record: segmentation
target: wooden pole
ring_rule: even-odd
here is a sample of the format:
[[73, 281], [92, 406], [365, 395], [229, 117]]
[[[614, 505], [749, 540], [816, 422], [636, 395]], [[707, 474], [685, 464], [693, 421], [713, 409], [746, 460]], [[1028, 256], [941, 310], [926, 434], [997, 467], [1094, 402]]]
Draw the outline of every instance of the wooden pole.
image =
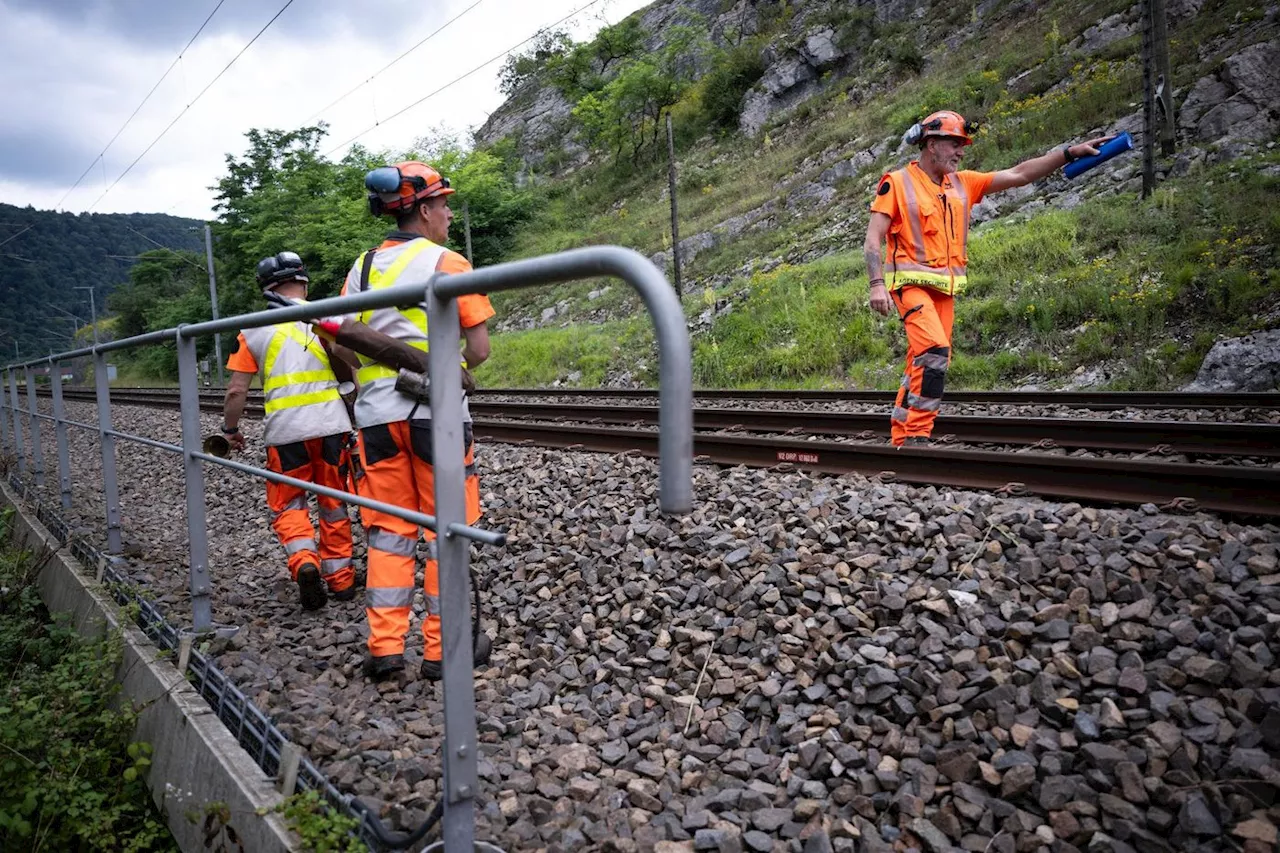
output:
[[1154, 48], [1154, 24], [1153, 5], [1156, 0], [1141, 0], [1142, 26], [1142, 44], [1141, 51], [1143, 98], [1143, 136], [1142, 199], [1148, 198], [1154, 190], [1155, 180], [1155, 156], [1154, 147], [1156, 134]]
[[1168, 26], [1165, 0], [1150, 0], [1152, 19], [1154, 72], [1156, 77], [1154, 97], [1156, 101], [1158, 130], [1157, 134], [1160, 144], [1162, 157], [1171, 157], [1175, 152], [1175, 121], [1172, 92], [1173, 87], [1169, 51]]
[[680, 259], [677, 202], [677, 179], [671, 114], [668, 112], [666, 116], [666, 130], [669, 159], [669, 189], [671, 213], [672, 250], [673, 266], [673, 280], [675, 292], [678, 298], [682, 297], [681, 264]]

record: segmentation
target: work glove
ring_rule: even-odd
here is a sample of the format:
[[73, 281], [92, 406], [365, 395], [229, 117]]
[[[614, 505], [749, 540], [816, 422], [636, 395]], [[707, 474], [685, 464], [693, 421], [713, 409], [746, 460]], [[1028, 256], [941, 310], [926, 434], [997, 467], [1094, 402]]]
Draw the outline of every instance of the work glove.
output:
[[461, 368], [462, 376], [462, 386], [465, 393], [470, 393], [475, 391], [477, 386], [474, 376], [468, 368], [464, 366]]

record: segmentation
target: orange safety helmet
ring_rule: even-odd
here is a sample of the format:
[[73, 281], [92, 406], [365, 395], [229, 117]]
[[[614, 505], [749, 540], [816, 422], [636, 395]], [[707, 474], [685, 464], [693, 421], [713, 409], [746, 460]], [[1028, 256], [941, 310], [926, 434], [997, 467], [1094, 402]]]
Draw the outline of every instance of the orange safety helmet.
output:
[[438, 196], [446, 196], [455, 192], [450, 186], [449, 179], [441, 176], [435, 169], [420, 161], [405, 161], [392, 166], [383, 166], [369, 172], [365, 179], [370, 212], [376, 216], [387, 214], [395, 215], [410, 208], [423, 199]]
[[971, 136], [978, 128], [978, 123], [968, 121], [958, 113], [950, 110], [941, 110], [931, 114], [922, 121], [909, 128], [904, 138], [909, 144], [922, 145], [930, 137], [947, 137], [961, 139], [966, 146], [973, 143]]

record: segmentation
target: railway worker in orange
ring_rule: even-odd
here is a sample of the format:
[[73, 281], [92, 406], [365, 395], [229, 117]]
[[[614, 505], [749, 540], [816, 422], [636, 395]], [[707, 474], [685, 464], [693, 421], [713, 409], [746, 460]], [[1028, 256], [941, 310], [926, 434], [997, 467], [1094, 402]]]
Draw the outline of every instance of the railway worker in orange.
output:
[[[361, 495], [428, 514], [435, 512], [429, 403], [396, 390], [398, 368], [424, 373], [428, 318], [423, 307], [403, 309], [387, 308], [346, 315], [341, 332], [385, 343], [378, 360], [361, 353], [356, 378], [359, 389], [354, 411], [364, 476]], [[444, 247], [452, 216], [447, 197], [455, 191], [435, 169], [421, 162], [409, 161], [375, 169], [365, 178], [371, 214], [395, 216], [396, 227], [377, 248], [360, 255], [349, 272], [342, 293], [347, 295], [413, 281], [425, 284], [432, 274], [469, 272], [471, 265], [463, 256]], [[421, 531], [413, 523], [367, 509], [368, 567], [365, 597], [370, 632], [364, 673], [373, 680], [395, 675], [404, 669], [404, 649], [415, 591], [416, 549]], [[473, 368], [489, 357], [490, 345], [486, 322], [495, 313], [486, 295], [459, 296], [464, 387], [471, 387], [467, 367]], [[439, 680], [442, 651], [437, 561], [429, 556], [424, 563], [424, 655], [419, 671], [422, 679]], [[481, 516], [471, 423], [465, 395], [458, 402], [463, 409], [464, 441], [457, 449], [467, 465], [466, 518], [472, 524]], [[434, 533], [426, 532], [429, 547], [434, 549]], [[390, 339], [409, 346], [394, 348]]]
[[[967, 247], [971, 210], [985, 195], [1032, 183], [1076, 159], [1096, 154], [1110, 136], [1062, 147], [997, 172], [958, 171], [965, 147], [971, 144], [976, 126], [952, 110], [934, 112], [908, 130], [905, 140], [920, 147], [920, 158], [882, 176], [873, 202], [864, 248], [870, 286], [870, 308], [886, 317], [895, 308], [905, 327], [908, 341], [905, 370], [891, 418], [892, 443], [897, 446], [927, 444], [940, 406], [950, 360], [955, 297], [964, 289], [967, 278]], [[887, 242], [887, 258], [881, 255]]]
[[[326, 348], [308, 324], [297, 321], [241, 331], [226, 366], [233, 373], [225, 393], [223, 431], [233, 449], [242, 450], [245, 442], [239, 426], [252, 377], [261, 375], [265, 404], [264, 441], [267, 446], [267, 469], [335, 489], [346, 490], [350, 420]], [[345, 503], [334, 498], [317, 495], [319, 522], [319, 548], [309, 512], [307, 493], [297, 486], [266, 482], [268, 504], [273, 515], [272, 526], [287, 555], [290, 574], [297, 584], [303, 610], [316, 610], [326, 605], [328, 593], [338, 600], [351, 600], [355, 594], [351, 525]], [[257, 279], [264, 292], [274, 291], [291, 299], [304, 299], [310, 278], [297, 253], [283, 252], [258, 262]]]

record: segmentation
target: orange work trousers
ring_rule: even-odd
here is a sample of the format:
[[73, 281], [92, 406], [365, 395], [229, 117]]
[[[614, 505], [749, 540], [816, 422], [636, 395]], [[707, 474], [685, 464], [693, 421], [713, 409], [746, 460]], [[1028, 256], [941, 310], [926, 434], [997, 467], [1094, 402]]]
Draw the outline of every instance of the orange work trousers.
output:
[[[368, 641], [369, 653], [375, 657], [403, 654], [415, 589], [416, 549], [422, 530], [412, 523], [379, 511], [364, 509], [362, 517], [366, 525], [368, 556], [365, 598], [370, 633]], [[433, 461], [430, 420], [392, 422], [360, 429], [359, 445], [364, 474], [361, 484], [360, 496], [428, 514], [435, 514]], [[439, 661], [442, 657], [438, 572], [433, 531], [424, 531], [431, 552], [424, 564], [425, 616], [423, 620], [424, 658]], [[475, 523], [481, 515], [472, 426], [464, 424], [464, 463], [466, 467], [466, 522]]]
[[[299, 487], [267, 481], [267, 503], [273, 513], [272, 527], [286, 552], [291, 577], [296, 580], [299, 568], [308, 563], [316, 564], [330, 591], [340, 592], [351, 587], [355, 579], [352, 563], [352, 534], [346, 504], [337, 499], [317, 494], [320, 536], [318, 549], [308, 505], [308, 493]], [[348, 434], [342, 433], [267, 448], [267, 470], [345, 492], [347, 488]]]
[[905, 328], [908, 344], [904, 373], [891, 418], [892, 443], [900, 447], [908, 437], [931, 435], [940, 406], [951, 356], [951, 339], [954, 316], [954, 297], [928, 287], [905, 286], [892, 292], [895, 304]]

